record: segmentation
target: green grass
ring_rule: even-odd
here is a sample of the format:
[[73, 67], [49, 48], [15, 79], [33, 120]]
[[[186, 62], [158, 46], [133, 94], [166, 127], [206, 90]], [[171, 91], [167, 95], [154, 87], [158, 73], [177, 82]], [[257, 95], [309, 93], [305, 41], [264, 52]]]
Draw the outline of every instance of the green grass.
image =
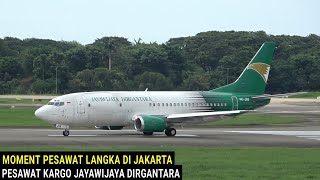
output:
[[204, 124], [199, 125], [197, 126], [204, 127], [208, 127], [227, 126], [238, 126], [257, 125], [263, 125], [282, 124], [286, 124], [303, 122], [304, 121], [302, 118], [294, 117], [285, 117], [277, 115], [257, 114], [245, 114], [240, 116], [230, 117], [220, 121], [209, 122]]
[[0, 127], [49, 127], [51, 126], [47, 123], [36, 118], [34, 114], [34, 113], [36, 109], [31, 108], [25, 109], [16, 108], [12, 109], [8, 108], [0, 108]]
[[320, 161], [319, 148], [235, 148], [202, 148], [180, 147], [141, 147], [137, 148], [129, 147], [93, 147], [89, 148], [77, 147], [31, 147], [1, 147], [0, 151], [12, 151], [16, 150], [21, 151], [86, 151], [149, 151], [175, 151], [176, 160], [176, 164], [183, 166], [183, 179], [265, 179], [320, 179]]
[[320, 97], [320, 92], [309, 92], [307, 93], [306, 93], [298, 95], [293, 96], [289, 96], [289, 98], [311, 98], [316, 99], [319, 95]]
[[6, 98], [0, 98], [0, 104], [46, 104], [50, 101], [48, 100], [34, 101], [31, 99], [22, 99]]

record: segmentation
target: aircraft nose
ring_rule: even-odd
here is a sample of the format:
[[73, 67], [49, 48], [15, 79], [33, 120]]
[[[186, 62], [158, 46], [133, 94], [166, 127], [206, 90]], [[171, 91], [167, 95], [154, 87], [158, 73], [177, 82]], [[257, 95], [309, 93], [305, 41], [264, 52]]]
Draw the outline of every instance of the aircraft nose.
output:
[[46, 115], [45, 111], [44, 111], [43, 107], [40, 108], [35, 111], [35, 116], [39, 118], [40, 119], [44, 120]]

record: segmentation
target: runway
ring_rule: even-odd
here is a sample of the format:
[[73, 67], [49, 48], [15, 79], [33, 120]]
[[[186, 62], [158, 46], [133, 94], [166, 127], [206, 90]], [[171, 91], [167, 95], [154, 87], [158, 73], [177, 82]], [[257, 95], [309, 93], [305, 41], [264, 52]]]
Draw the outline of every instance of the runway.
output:
[[0, 142], [1, 146], [68, 146], [91, 147], [99, 147], [103, 146], [110, 147], [117, 147], [122, 146], [127, 147], [131, 146], [138, 147], [163, 146], [174, 146], [209, 147], [320, 147], [320, 131], [311, 131], [291, 128], [281, 128], [282, 130], [278, 130], [279, 128], [265, 128], [262, 130], [258, 128], [234, 128], [212, 129], [197, 129], [177, 129], [177, 136], [173, 137], [168, 137], [163, 134], [165, 133], [157, 133], [152, 136], [146, 136], [141, 133], [134, 130], [117, 130], [113, 131], [97, 130], [71, 130], [71, 133], [69, 137], [64, 137], [61, 130], [49, 129], [0, 129]]
[[312, 100], [303, 100], [299, 99], [295, 100], [289, 99], [273, 99], [269, 105], [259, 109], [255, 112], [262, 114], [279, 114], [285, 116], [301, 117], [306, 121], [301, 123], [282, 125], [260, 126], [252, 126], [232, 128], [192, 128], [195, 126], [188, 126], [177, 127], [177, 135], [174, 137], [168, 137], [161, 133], [156, 133], [152, 136], [146, 136], [132, 129], [118, 130], [80, 129], [71, 129], [69, 138], [62, 136], [62, 130], [52, 129], [22, 128], [0, 128], [0, 146], [65, 146], [88, 147], [99, 147], [103, 146], [110, 147], [117, 147], [122, 146], [127, 147], [174, 146], [187, 147], [185, 146], [198, 147], [294, 147], [320, 147], [320, 99]]

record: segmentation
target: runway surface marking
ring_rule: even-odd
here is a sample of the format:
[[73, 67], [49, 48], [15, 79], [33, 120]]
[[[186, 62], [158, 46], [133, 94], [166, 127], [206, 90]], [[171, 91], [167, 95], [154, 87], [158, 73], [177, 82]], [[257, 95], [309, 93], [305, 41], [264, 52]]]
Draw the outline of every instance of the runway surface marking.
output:
[[[69, 135], [69, 137], [91, 137], [104, 136], [108, 136], [108, 134], [102, 135], [85, 134], [83, 134], [83, 135], [77, 134], [79, 135]], [[176, 137], [199, 137], [199, 136], [191, 134], [177, 134]], [[48, 137], [62, 137], [65, 135], [48, 135]], [[164, 136], [166, 135], [158, 134], [156, 134], [154, 135], [152, 136]], [[116, 134], [110, 134], [114, 136]], [[132, 134], [135, 135], [140, 135], [138, 134]], [[120, 135], [118, 136], [124, 136], [122, 135], [118, 134]], [[142, 137], [142, 134], [141, 135]]]
[[243, 133], [252, 134], [265, 134], [276, 135], [293, 136], [301, 138], [304, 138], [309, 139], [316, 140], [320, 141], [320, 131], [224, 131], [227, 132]]
[[[68, 135], [71, 137], [94, 137], [99, 135]], [[50, 137], [60, 137], [61, 136], [61, 137], [65, 135], [48, 135]]]

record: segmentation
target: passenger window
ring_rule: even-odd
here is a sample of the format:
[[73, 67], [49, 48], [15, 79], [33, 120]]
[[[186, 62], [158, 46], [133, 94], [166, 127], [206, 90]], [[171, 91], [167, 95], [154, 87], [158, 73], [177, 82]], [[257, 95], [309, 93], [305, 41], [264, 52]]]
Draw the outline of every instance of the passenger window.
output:
[[187, 106], [187, 103], [185, 103], [185, 106]]
[[176, 103], [174, 103], [174, 106], [176, 106]]
[[188, 103], [189, 106], [191, 106], [191, 103]]
[[163, 108], [164, 107], [164, 103], [162, 103]]
[[193, 108], [195, 105], [193, 102], [192, 104]]
[[152, 103], [149, 103], [149, 107], [153, 106], [152, 105]]
[[48, 105], [54, 105], [54, 102], [49, 102]]
[[55, 102], [54, 105], [55, 106], [59, 106], [59, 102]]
[[168, 103], [166, 103], [166, 106], [168, 106]]
[[216, 106], [216, 103], [214, 103], [214, 106]]
[[211, 108], [213, 105], [211, 102], [210, 104]]
[[59, 106], [63, 106], [64, 104], [64, 102], [60, 102]]
[[159, 106], [160, 106], [160, 103], [156, 104]]
[[177, 106], [180, 106], [179, 102], [178, 104], [177, 102]]
[[227, 103], [224, 103], [225, 106], [227, 106]]
[[170, 103], [170, 106], [172, 106], [172, 103]]
[[155, 106], [155, 103], [153, 103], [153, 106]]
[[120, 107], [122, 107], [122, 103], [120, 103]]

